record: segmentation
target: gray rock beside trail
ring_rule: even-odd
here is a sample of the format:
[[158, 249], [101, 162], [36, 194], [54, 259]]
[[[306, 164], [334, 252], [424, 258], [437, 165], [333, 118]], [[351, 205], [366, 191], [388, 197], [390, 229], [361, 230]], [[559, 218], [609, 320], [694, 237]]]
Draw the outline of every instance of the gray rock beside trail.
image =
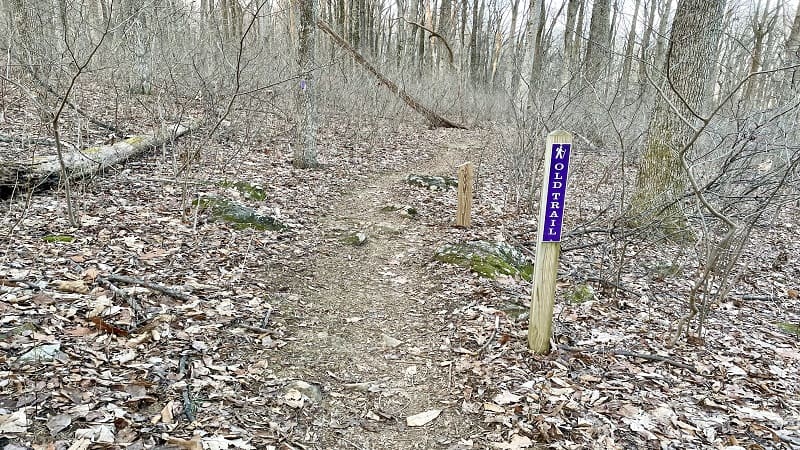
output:
[[414, 174], [409, 174], [406, 180], [408, 184], [425, 188], [432, 190], [443, 190], [452, 187], [454, 188], [458, 186], [458, 180], [452, 177], [438, 176]]

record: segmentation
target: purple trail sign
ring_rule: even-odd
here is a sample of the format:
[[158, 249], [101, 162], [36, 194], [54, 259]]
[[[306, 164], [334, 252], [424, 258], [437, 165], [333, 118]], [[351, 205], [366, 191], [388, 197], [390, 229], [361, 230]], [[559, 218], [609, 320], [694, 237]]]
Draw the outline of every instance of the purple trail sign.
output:
[[561, 242], [561, 236], [567, 180], [570, 156], [571, 144], [559, 143], [553, 143], [551, 148], [548, 184], [546, 188], [546, 196], [542, 197], [545, 203], [542, 227], [542, 242]]

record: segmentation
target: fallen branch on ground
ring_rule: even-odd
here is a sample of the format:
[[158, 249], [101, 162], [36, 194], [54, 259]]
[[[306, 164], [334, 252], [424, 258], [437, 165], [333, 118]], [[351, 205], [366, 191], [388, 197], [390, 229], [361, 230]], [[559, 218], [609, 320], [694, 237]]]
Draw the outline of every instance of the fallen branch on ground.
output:
[[669, 357], [661, 355], [641, 353], [618, 349], [600, 349], [573, 347], [565, 345], [559, 345], [558, 348], [565, 351], [580, 353], [597, 353], [636, 358], [653, 361], [662, 362], [675, 367], [688, 370], [693, 373], [697, 373], [697, 369], [693, 366], [682, 362], [676, 361]]
[[184, 293], [161, 284], [121, 275], [112, 274], [107, 277], [107, 280], [114, 282], [119, 282], [129, 284], [138, 285], [154, 291], [156, 291], [177, 299], [185, 301], [192, 301], [192, 297]]

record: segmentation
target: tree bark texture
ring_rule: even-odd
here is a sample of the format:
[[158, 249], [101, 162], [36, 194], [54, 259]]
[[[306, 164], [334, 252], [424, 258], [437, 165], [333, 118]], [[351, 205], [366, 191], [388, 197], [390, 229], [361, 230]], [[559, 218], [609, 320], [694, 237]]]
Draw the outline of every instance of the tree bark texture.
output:
[[317, 98], [314, 71], [315, 67], [317, 0], [298, 0], [300, 25], [299, 30], [299, 41], [298, 62], [301, 76], [298, 88], [296, 92], [296, 102], [298, 111], [297, 136], [294, 152], [294, 166], [300, 168], [309, 168], [317, 166], [316, 134], [317, 130]]
[[593, 83], [597, 82], [600, 78], [609, 59], [610, 53], [607, 47], [610, 35], [610, 0], [595, 0], [592, 10], [590, 25], [589, 36], [584, 64], [584, 77], [588, 82]]
[[[680, 0], [673, 23], [663, 72], [666, 79], [662, 91], [664, 95], [657, 96], [649, 126], [645, 152], [641, 160], [631, 207], [634, 221], [663, 206], [674, 204], [684, 192], [686, 181], [680, 162], [681, 154], [695, 131], [680, 118], [696, 123], [696, 115], [702, 112], [706, 91], [706, 85], [711, 76], [712, 65], [708, 62], [714, 60], [720, 34], [725, 2], [720, 0]], [[676, 206], [665, 209], [661, 219], [665, 219], [665, 225], [669, 227], [683, 222], [680, 209]]]

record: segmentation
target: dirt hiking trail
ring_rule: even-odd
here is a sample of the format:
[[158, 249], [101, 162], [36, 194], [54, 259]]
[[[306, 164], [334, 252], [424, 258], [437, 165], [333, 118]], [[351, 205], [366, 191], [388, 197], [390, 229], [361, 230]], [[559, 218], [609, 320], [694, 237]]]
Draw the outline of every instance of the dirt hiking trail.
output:
[[[433, 231], [396, 208], [410, 203], [398, 187], [404, 185], [408, 170], [385, 175], [376, 175], [341, 198], [333, 207], [333, 213], [322, 222], [322, 237], [311, 276], [295, 288], [301, 300], [296, 306], [286, 304], [292, 318], [286, 325], [298, 335], [281, 352], [283, 369], [278, 378], [292, 378], [303, 381], [294, 387], [306, 397], [321, 397], [316, 415], [310, 425], [306, 442], [315, 442], [315, 448], [406, 449], [457, 448], [479, 429], [460, 409], [462, 394], [454, 390], [452, 361], [447, 340], [447, 306], [440, 303], [433, 294], [440, 286], [425, 269], [434, 250], [429, 245]], [[458, 154], [450, 150], [410, 171], [415, 173], [442, 174], [454, 172]], [[429, 413], [428, 419], [419, 417], [423, 423], [441, 410], [440, 414], [424, 426], [407, 426], [406, 417], [422, 413]], [[359, 238], [367, 240], [358, 246], [344, 242]]]

